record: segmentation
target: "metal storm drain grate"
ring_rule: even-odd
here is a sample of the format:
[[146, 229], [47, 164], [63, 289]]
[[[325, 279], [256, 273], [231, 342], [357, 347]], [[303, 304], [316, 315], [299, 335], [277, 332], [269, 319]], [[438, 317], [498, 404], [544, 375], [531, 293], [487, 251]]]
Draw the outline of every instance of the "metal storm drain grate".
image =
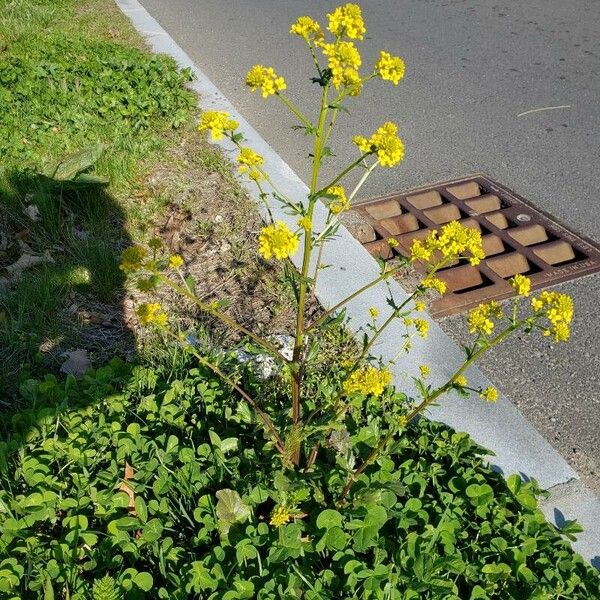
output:
[[[531, 278], [533, 290], [600, 271], [600, 247], [592, 241], [575, 234], [539, 211], [518, 195], [484, 176], [478, 175], [365, 202], [353, 207], [363, 224], [354, 232], [356, 236], [370, 253], [387, 260], [392, 259], [396, 253], [408, 255], [413, 241], [427, 236], [431, 229], [438, 229], [445, 223], [455, 220], [481, 231], [486, 258], [476, 268], [462, 261], [437, 272], [439, 277], [447, 283], [448, 292], [431, 305], [431, 315], [441, 317], [461, 312], [486, 301], [505, 299], [514, 294], [507, 280], [519, 272]], [[387, 244], [388, 238], [395, 238], [400, 245], [392, 251]]]

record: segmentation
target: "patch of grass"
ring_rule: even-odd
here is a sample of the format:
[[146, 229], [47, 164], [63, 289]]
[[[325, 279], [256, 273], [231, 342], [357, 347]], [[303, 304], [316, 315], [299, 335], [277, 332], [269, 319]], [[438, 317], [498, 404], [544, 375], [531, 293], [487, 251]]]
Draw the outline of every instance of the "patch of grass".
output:
[[[149, 53], [138, 35], [111, 0], [0, 0], [0, 157], [0, 349], [0, 387], [16, 384], [16, 374], [39, 360], [41, 346], [49, 339], [59, 339], [64, 351], [86, 343], [87, 326], [82, 326], [80, 312], [98, 312], [98, 305], [106, 305], [100, 312], [120, 310], [124, 279], [118, 268], [118, 254], [140, 232], [135, 224], [151, 219], [167, 205], [166, 197], [146, 204], [140, 213], [135, 197], [130, 200], [143, 175], [142, 163], [161, 161], [175, 139], [168, 133], [194, 118], [196, 98], [184, 85], [190, 74], [179, 71], [173, 60]], [[53, 184], [38, 173], [51, 174], [55, 164], [67, 155], [99, 142], [105, 147], [94, 171], [110, 179], [109, 187], [89, 186], [75, 189]], [[13, 273], [13, 266], [24, 256], [45, 257], [46, 262]], [[41, 363], [58, 366], [58, 354]]]

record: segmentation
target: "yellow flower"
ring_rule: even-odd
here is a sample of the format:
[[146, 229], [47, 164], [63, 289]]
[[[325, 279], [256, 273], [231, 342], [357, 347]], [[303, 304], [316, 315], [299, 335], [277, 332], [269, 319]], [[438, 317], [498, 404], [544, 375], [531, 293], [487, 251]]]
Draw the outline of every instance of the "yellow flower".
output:
[[311, 219], [305, 216], [300, 218], [297, 222], [299, 227], [300, 227], [306, 231], [311, 231], [312, 227]]
[[510, 285], [514, 288], [518, 296], [522, 296], [526, 297], [529, 296], [531, 289], [531, 280], [527, 277], [520, 274], [516, 274], [513, 278], [509, 280]]
[[201, 116], [199, 124], [197, 128], [200, 132], [210, 129], [212, 140], [217, 141], [222, 139], [224, 131], [233, 131], [239, 127], [238, 121], [232, 120], [227, 112], [219, 111], [205, 111]]
[[392, 375], [388, 369], [378, 369], [372, 366], [368, 366], [355, 371], [351, 375], [343, 384], [343, 389], [346, 394], [359, 393], [366, 395], [380, 396], [392, 380]]
[[136, 312], [142, 325], [147, 325], [153, 323], [160, 325], [165, 325], [168, 319], [167, 314], [161, 311], [161, 305], [157, 303], [147, 303], [140, 305]]
[[131, 246], [124, 251], [121, 256], [120, 269], [126, 273], [134, 272], [140, 269], [144, 266], [144, 260], [147, 258], [148, 254], [147, 250], [141, 246]]
[[329, 209], [331, 213], [335, 215], [340, 213], [350, 208], [350, 204], [346, 196], [345, 189], [341, 186], [331, 186], [324, 192], [330, 196], [334, 196], [334, 198], [329, 204]]
[[236, 161], [242, 165], [251, 166], [258, 166], [262, 165], [264, 160], [262, 156], [249, 147], [242, 147]]
[[279, 527], [288, 523], [291, 519], [291, 514], [288, 509], [282, 506], [276, 506], [271, 514], [270, 525], [275, 527]]
[[499, 393], [494, 387], [488, 387], [480, 391], [480, 397], [489, 402], [496, 402], [499, 397]]
[[176, 269], [180, 268], [184, 263], [184, 262], [183, 258], [179, 255], [174, 255], [170, 257], [169, 262], [169, 267]]
[[322, 52], [329, 57], [328, 62], [328, 66], [332, 74], [332, 81], [336, 89], [343, 87], [349, 88], [350, 95], [359, 95], [362, 87], [362, 82], [358, 70], [362, 61], [359, 53], [353, 42], [338, 42], [334, 44], [322, 44]]
[[417, 312], [421, 312], [425, 310], [426, 306], [424, 302], [420, 301], [416, 301], [415, 304], [415, 309]]
[[320, 25], [318, 22], [307, 16], [300, 16], [291, 26], [290, 33], [297, 35], [305, 39], [305, 41], [310, 42], [311, 38], [320, 39], [324, 36]]
[[265, 67], [261, 65], [254, 65], [248, 73], [246, 77], [246, 84], [250, 87], [252, 92], [256, 91], [259, 88], [261, 88], [263, 98], [266, 98], [270, 95], [275, 94], [286, 89], [286, 84], [284, 78], [277, 75], [277, 74], [272, 67]]
[[454, 383], [457, 385], [461, 387], [465, 387], [469, 384], [465, 376], [461, 375], [460, 375], [455, 378]]
[[262, 228], [259, 236], [259, 252], [266, 260], [273, 256], [281, 260], [293, 255], [297, 250], [299, 242], [298, 238], [283, 221], [279, 221], [274, 224], [266, 226]]
[[436, 277], [428, 276], [420, 284], [426, 289], [431, 289], [436, 291], [440, 294], [444, 294], [447, 290], [447, 286], [445, 282]]
[[539, 317], [545, 317], [551, 325], [544, 331], [544, 335], [548, 336], [553, 335], [556, 342], [567, 341], [570, 334], [569, 325], [573, 318], [574, 310], [572, 298], [568, 295], [553, 291], [543, 291], [538, 298], [532, 298], [531, 303], [535, 314]]
[[375, 307], [370, 307], [369, 309], [369, 313], [372, 318], [375, 319], [378, 317], [379, 313], [378, 309]]
[[348, 3], [335, 9], [333, 13], [327, 15], [328, 19], [328, 30], [334, 35], [339, 38], [345, 35], [352, 39], [358, 39], [362, 40], [366, 31], [360, 7], [356, 4]]
[[390, 81], [396, 86], [404, 76], [405, 72], [405, 62], [399, 57], [395, 57], [384, 51], [381, 51], [379, 58], [375, 65], [375, 69], [378, 75], [384, 80]]
[[374, 151], [374, 149], [372, 149], [370, 140], [363, 136], [357, 135], [352, 137], [352, 142], [359, 147], [360, 152], [366, 153]]
[[480, 304], [475, 308], [470, 311], [468, 316], [469, 334], [477, 333], [481, 335], [491, 335], [495, 325], [491, 318], [499, 318], [503, 315], [501, 307], [495, 300], [486, 304]]
[[388, 246], [391, 248], [395, 248], [399, 246], [399, 242], [394, 238], [388, 238], [387, 241]]
[[446, 259], [452, 260], [463, 257], [468, 257], [471, 265], [475, 267], [485, 256], [483, 249], [481, 234], [478, 230], [461, 225], [458, 221], [453, 221], [444, 225], [440, 232], [433, 229], [424, 240], [414, 240], [411, 249], [411, 261], [421, 260], [428, 261], [437, 251]]
[[408, 419], [406, 415], [403, 415], [398, 418], [398, 423], [399, 427], [405, 427], [408, 423]]
[[404, 145], [401, 139], [397, 135], [398, 126], [391, 122], [385, 122], [368, 140], [362, 136], [354, 136], [352, 141], [356, 144], [363, 153], [375, 151], [380, 165], [386, 167], [392, 167], [401, 161], [404, 157]]
[[422, 338], [427, 338], [429, 327], [429, 322], [424, 319], [414, 319], [414, 324], [417, 331]]
[[420, 373], [422, 378], [425, 379], [429, 376], [430, 372], [430, 368], [428, 365], [424, 365], [424, 364], [419, 366]]
[[259, 181], [265, 178], [263, 173], [259, 167], [263, 164], [264, 160], [262, 156], [250, 148], [246, 147], [242, 147], [236, 161], [240, 163], [239, 172], [247, 174], [249, 178], [255, 181]]

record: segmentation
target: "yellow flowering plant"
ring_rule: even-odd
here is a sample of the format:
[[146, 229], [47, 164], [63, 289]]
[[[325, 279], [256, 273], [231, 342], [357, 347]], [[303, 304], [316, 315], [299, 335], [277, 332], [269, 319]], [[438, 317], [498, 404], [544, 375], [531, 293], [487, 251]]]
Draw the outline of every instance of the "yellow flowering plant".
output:
[[[137, 312], [141, 324], [155, 326], [186, 348], [206, 367], [218, 375], [252, 408], [283, 468], [309, 474], [318, 460], [344, 437], [350, 419], [355, 423], [370, 421], [373, 434], [366, 457], [347, 450], [335, 460], [346, 470], [345, 482], [336, 501], [342, 504], [360, 475], [386, 452], [408, 424], [446, 393], [476, 394], [490, 403], [499, 399], [495, 388], [470, 388], [465, 373], [470, 365], [516, 330], [539, 331], [558, 342], [567, 340], [574, 309], [570, 298], [557, 292], [544, 292], [530, 300], [530, 309], [524, 317], [518, 309], [519, 300], [531, 294], [531, 281], [524, 275], [517, 275], [509, 281], [516, 295], [510, 310], [495, 301], [475, 308], [468, 314], [468, 327], [475, 340], [466, 350], [466, 360], [443, 385], [433, 386], [429, 365], [420, 365], [415, 381], [416, 399], [393, 390], [391, 366], [428, 334], [429, 321], [416, 313], [424, 312], [428, 295], [445, 293], [446, 285], [438, 272], [458, 260], [476, 265], [484, 258], [481, 233], [458, 222], [447, 223], [412, 245], [411, 253], [393, 265], [382, 263], [379, 276], [309, 321], [307, 305], [321, 271], [323, 246], [335, 237], [341, 217], [375, 168], [393, 168], [402, 162], [406, 150], [395, 123], [386, 122], [368, 137], [358, 134], [352, 139], [359, 156], [329, 181], [322, 181], [321, 168], [325, 159], [332, 155], [328, 145], [343, 104], [360, 94], [365, 84], [377, 77], [397, 86], [406, 73], [403, 60], [383, 50], [369, 73], [360, 73], [364, 65], [357, 45], [367, 33], [359, 6], [347, 3], [329, 14], [326, 28], [308, 16], [300, 16], [291, 26], [290, 33], [303, 41], [311, 55], [317, 75], [312, 79], [321, 91], [314, 120], [305, 115], [286, 94], [287, 82], [274, 68], [255, 64], [245, 79], [250, 90], [283, 103], [312, 141], [312, 167], [307, 198], [288, 198], [269, 177], [263, 157], [248, 145], [236, 121], [223, 111], [205, 111], [199, 120], [198, 131], [209, 133], [213, 140], [229, 139], [237, 149], [238, 173], [252, 181], [265, 205], [267, 222], [257, 236], [257, 251], [265, 261], [282, 261], [296, 298], [296, 314], [291, 353], [284, 352], [279, 345], [236, 322], [218, 302], [206, 302], [195, 294], [193, 281], [186, 277], [184, 256], [166, 256], [159, 243], [129, 248], [123, 254], [121, 268], [126, 273], [138, 276], [138, 288], [147, 293], [164, 284], [209, 315], [231, 327], [276, 361], [283, 384], [279, 391], [287, 403], [285, 411], [258, 402], [244, 386], [244, 380], [203, 354], [183, 333], [171, 331], [165, 311], [155, 301], [141, 305]], [[426, 265], [426, 273], [412, 293], [399, 304], [391, 295], [386, 299], [391, 309], [385, 316], [375, 307], [368, 308], [368, 321], [360, 347], [350, 356], [341, 357], [334, 374], [310, 387], [311, 370], [319, 339], [325, 330], [342, 323], [347, 303], [374, 286], [386, 281], [410, 264]], [[391, 324], [399, 321], [406, 329], [395, 356], [387, 363], [372, 356], [372, 348]], [[295, 501], [278, 503], [269, 520], [273, 527], [281, 527], [293, 518]], [[295, 226], [273, 218], [270, 203], [279, 202]], [[315, 207], [321, 201], [327, 208], [325, 224], [315, 224]], [[350, 192], [344, 186], [348, 174], [361, 169], [363, 174]], [[393, 238], [386, 240], [390, 248], [398, 248], [398, 242]], [[300, 252], [298, 271], [291, 259]], [[375, 420], [369, 415], [375, 405], [379, 411]]]

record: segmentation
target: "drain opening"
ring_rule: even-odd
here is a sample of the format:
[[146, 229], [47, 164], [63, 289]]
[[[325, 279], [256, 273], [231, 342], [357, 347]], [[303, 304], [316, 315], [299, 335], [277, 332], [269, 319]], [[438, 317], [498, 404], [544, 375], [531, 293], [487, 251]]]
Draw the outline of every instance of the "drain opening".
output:
[[[385, 260], [391, 260], [398, 255], [408, 255], [414, 240], [424, 239], [431, 231], [455, 220], [467, 227], [478, 229], [481, 233], [486, 259], [474, 268], [465, 261], [458, 261], [438, 272], [438, 276], [447, 283], [448, 292], [432, 304], [431, 314], [440, 317], [464, 311], [482, 302], [505, 299], [514, 295], [508, 280], [519, 272], [531, 278], [533, 289], [538, 289], [600, 271], [600, 247], [595, 242], [574, 233], [507, 188], [482, 175], [477, 175], [368, 201], [354, 206], [352, 210], [360, 217], [361, 225], [353, 228], [353, 233], [370, 253]], [[394, 238], [399, 244], [392, 250], [387, 243], [388, 238]], [[422, 272], [426, 265], [414, 265]]]

